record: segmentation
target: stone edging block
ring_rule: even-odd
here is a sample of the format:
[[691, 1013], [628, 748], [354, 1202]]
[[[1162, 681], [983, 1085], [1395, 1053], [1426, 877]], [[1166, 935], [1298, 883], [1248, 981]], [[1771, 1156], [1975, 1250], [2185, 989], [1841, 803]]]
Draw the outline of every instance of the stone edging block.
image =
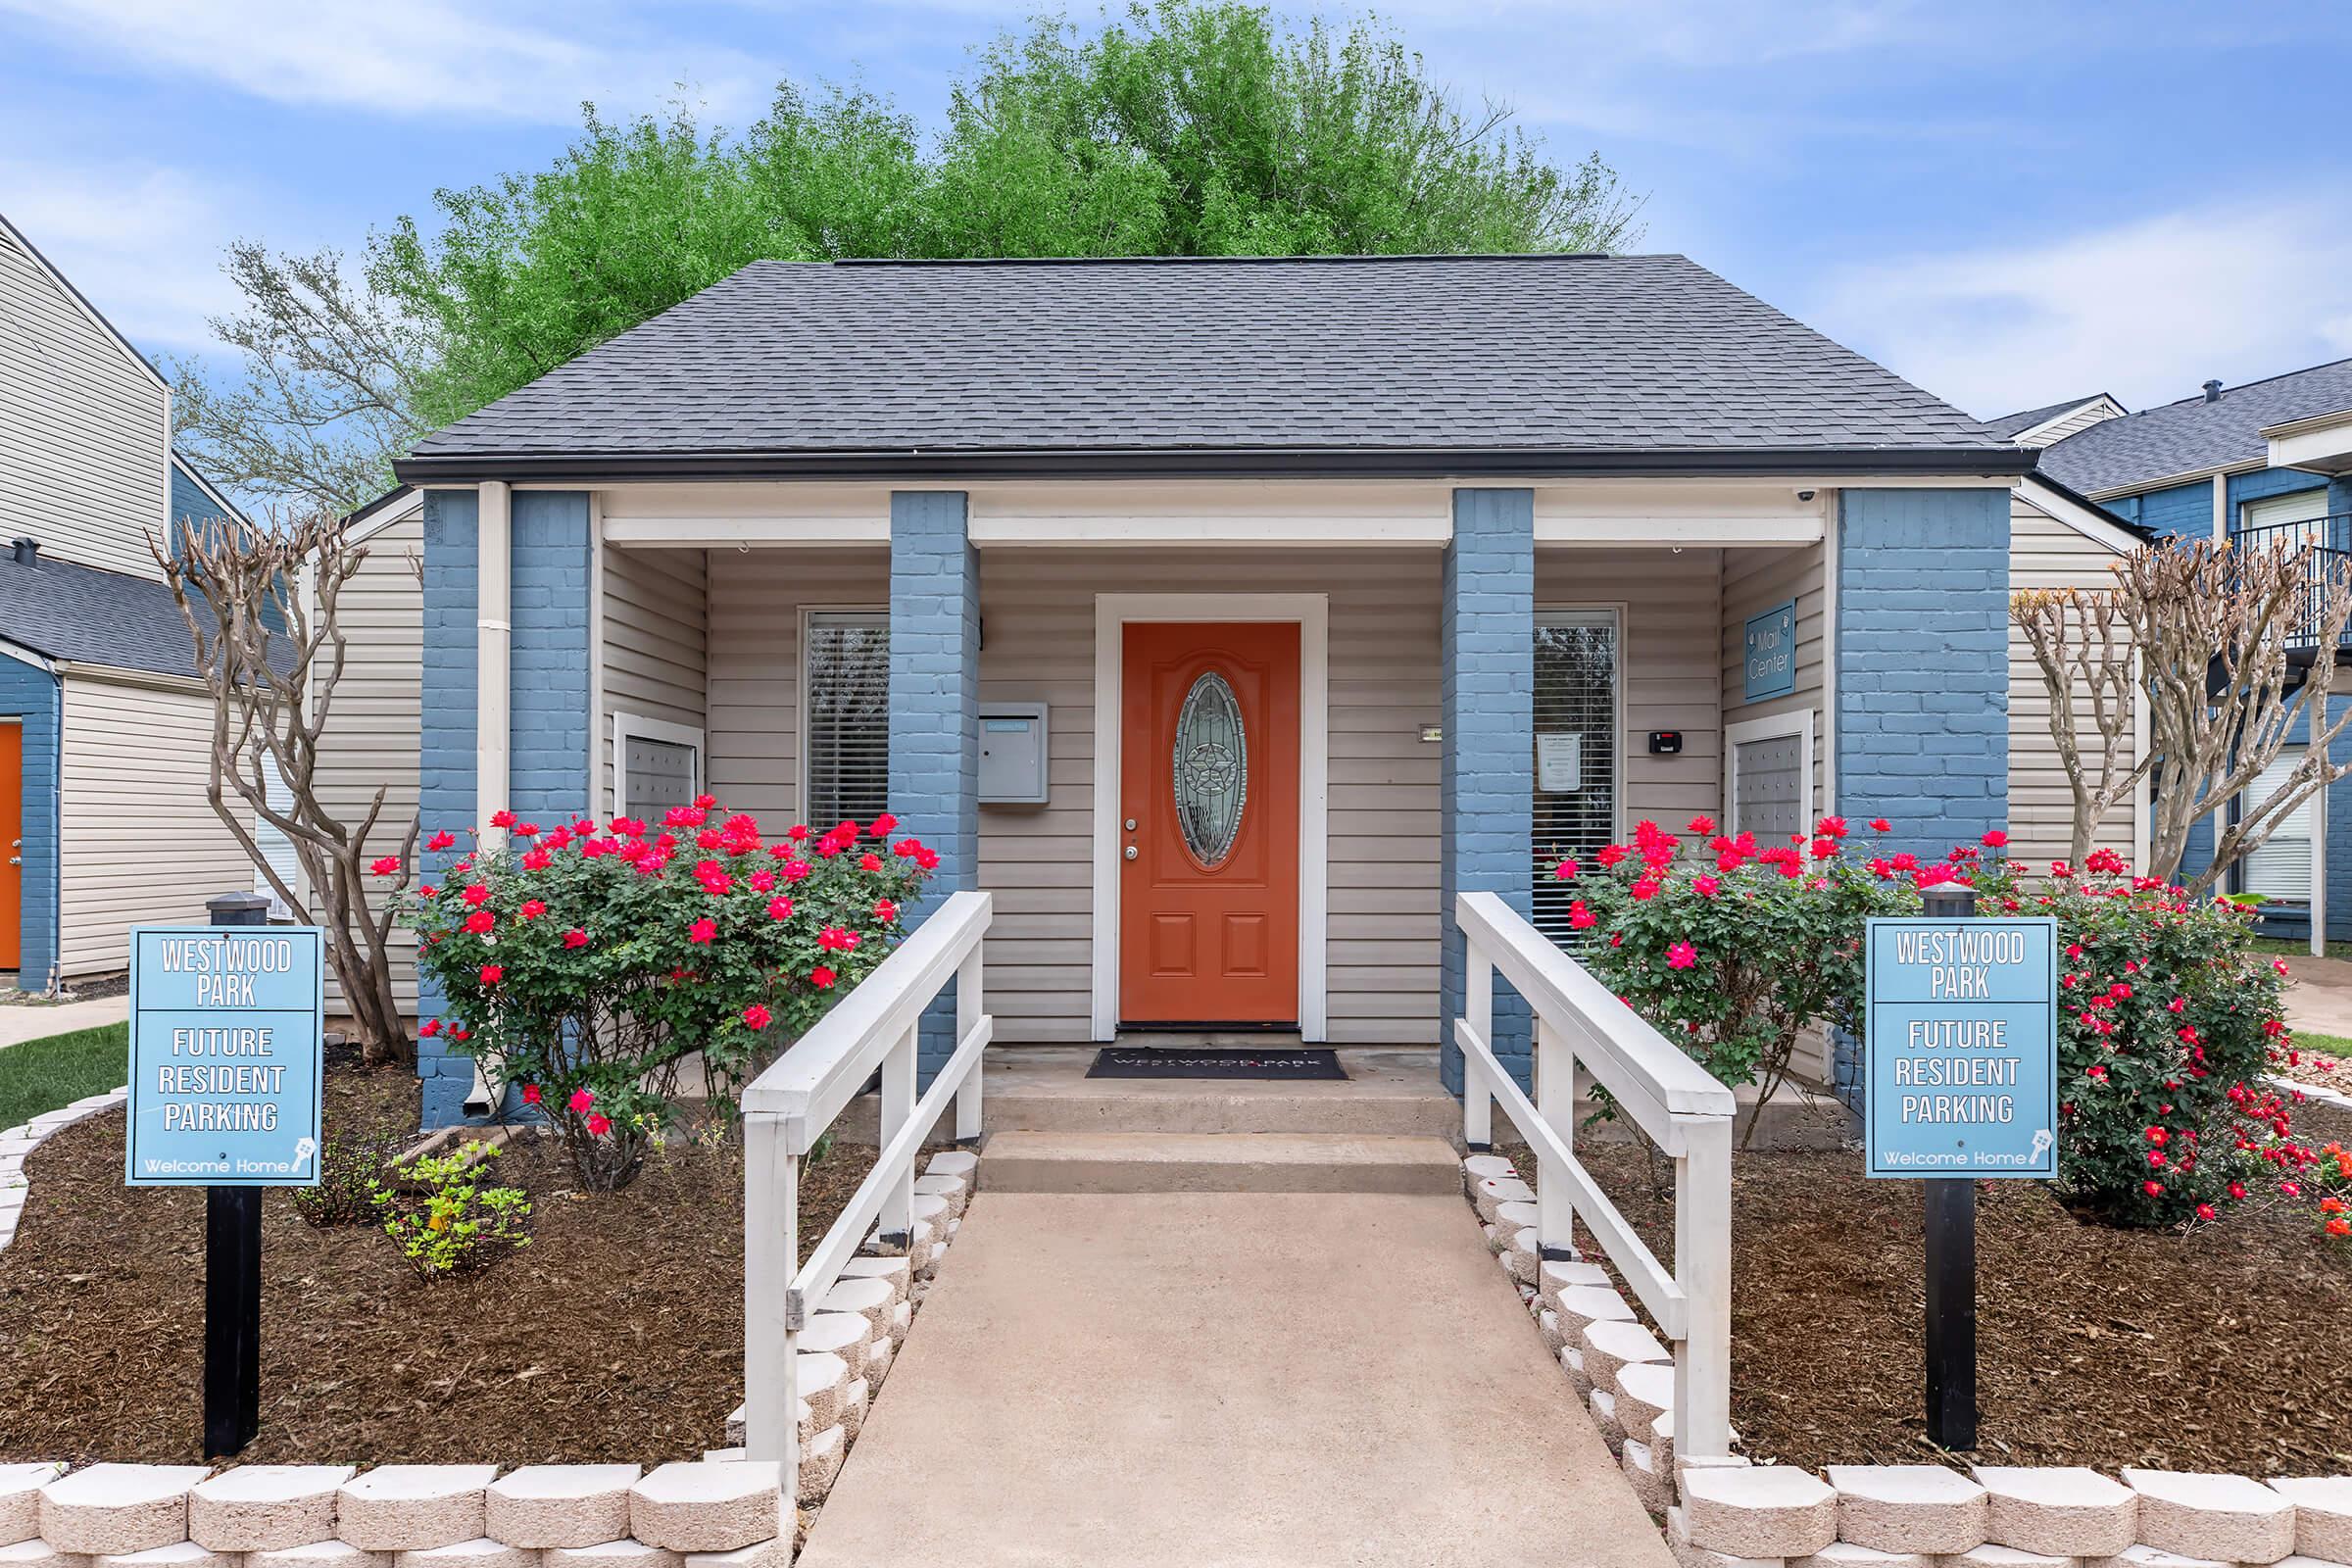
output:
[[484, 1496], [485, 1536], [522, 1549], [582, 1548], [622, 1540], [630, 1535], [630, 1493], [644, 1472], [636, 1463], [527, 1466], [513, 1471], [486, 1488]]
[[2123, 1469], [2122, 1480], [2138, 1495], [2138, 1544], [2176, 1555], [2243, 1564], [2270, 1564], [2296, 1551], [2296, 1504], [2282, 1494], [2238, 1475], [2168, 1472], [2130, 1467]]
[[1830, 1466], [1827, 1481], [1838, 1494], [1838, 1540], [1890, 1552], [1956, 1555], [1985, 1544], [1988, 1515], [1987, 1494], [1982, 1484], [1936, 1464], [1892, 1466]]
[[2136, 1543], [2138, 1500], [2134, 1492], [2087, 1467], [1977, 1466], [1973, 1473], [1988, 1494], [1988, 1542], [2018, 1550], [2058, 1557], [2117, 1555]]
[[2274, 1479], [2269, 1486], [2296, 1505], [2296, 1553], [2304, 1557], [2327, 1560], [2341, 1564], [2352, 1563], [2352, 1477], [2333, 1477]]
[[629, 1533], [639, 1542], [680, 1552], [725, 1552], [778, 1536], [784, 1520], [779, 1464], [771, 1461], [685, 1462], [666, 1463], [639, 1480], [629, 1494]]
[[418, 1551], [453, 1545], [482, 1538], [485, 1513], [484, 1493], [498, 1473], [495, 1465], [385, 1465], [367, 1472], [341, 1488], [337, 1505], [337, 1535], [349, 1544], [370, 1551]]
[[190, 1491], [188, 1533], [190, 1540], [214, 1551], [248, 1552], [279, 1549], [323, 1542], [336, 1537], [338, 1494], [357, 1469], [349, 1465], [251, 1465], [228, 1469], [202, 1482]]
[[58, 1551], [90, 1555], [122, 1555], [183, 1543], [187, 1539], [188, 1492], [211, 1472], [207, 1466], [101, 1463], [55, 1478], [41, 1488], [39, 1507], [40, 1538]]
[[1763, 1466], [1688, 1470], [1681, 1479], [1682, 1499], [1692, 1544], [1727, 1555], [1751, 1558], [1802, 1557], [1820, 1552], [1838, 1538], [1838, 1496], [1830, 1486], [1807, 1472], [1792, 1466]]

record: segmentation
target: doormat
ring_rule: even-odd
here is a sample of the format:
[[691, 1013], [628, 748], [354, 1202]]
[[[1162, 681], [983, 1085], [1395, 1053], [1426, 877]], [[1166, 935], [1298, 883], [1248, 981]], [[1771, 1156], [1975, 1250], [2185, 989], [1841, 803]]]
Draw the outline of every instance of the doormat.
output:
[[1269, 1080], [1345, 1081], [1348, 1077], [1334, 1050], [1313, 1048], [1207, 1050], [1112, 1046], [1100, 1050], [1086, 1076], [1095, 1078], [1263, 1079]]

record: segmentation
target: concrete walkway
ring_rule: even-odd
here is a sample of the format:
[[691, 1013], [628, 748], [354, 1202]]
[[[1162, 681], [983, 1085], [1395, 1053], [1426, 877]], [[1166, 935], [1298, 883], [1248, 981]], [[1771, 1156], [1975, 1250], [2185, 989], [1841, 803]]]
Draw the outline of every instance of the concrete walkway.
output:
[[2287, 958], [2291, 980], [2286, 996], [2286, 1022], [2296, 1031], [2352, 1038], [2352, 961], [2291, 954]]
[[801, 1568], [1111, 1568], [1176, 1565], [1440, 1565], [1672, 1568], [1673, 1560], [1455, 1195], [1228, 1192], [1110, 1193], [989, 1191], [984, 1156], [982, 1190], [809, 1538]]
[[0, 1007], [0, 1049], [28, 1041], [124, 1021], [128, 1013], [127, 997], [117, 996], [86, 1001], [49, 1004], [11, 1004]]

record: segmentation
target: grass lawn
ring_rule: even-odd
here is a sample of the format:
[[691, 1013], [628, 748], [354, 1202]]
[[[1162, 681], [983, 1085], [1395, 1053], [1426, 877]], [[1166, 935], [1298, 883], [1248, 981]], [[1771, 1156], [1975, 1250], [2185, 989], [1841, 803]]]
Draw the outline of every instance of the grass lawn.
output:
[[[2265, 937], [2256, 937], [2250, 943], [2255, 951], [2290, 957], [2310, 957], [2308, 938], [2287, 939]], [[2352, 960], [2352, 942], [2328, 941], [2326, 956], [2331, 958]]]
[[0, 1129], [20, 1125], [42, 1113], [123, 1085], [127, 1069], [127, 1024], [113, 1024], [29, 1041], [0, 1050]]

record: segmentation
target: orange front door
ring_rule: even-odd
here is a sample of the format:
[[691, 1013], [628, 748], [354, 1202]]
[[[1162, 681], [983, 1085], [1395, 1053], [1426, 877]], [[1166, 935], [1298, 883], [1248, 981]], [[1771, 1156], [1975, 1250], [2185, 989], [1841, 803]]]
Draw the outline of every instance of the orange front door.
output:
[[1135, 1025], [1294, 1025], [1298, 1018], [1299, 704], [1300, 639], [1296, 623], [1130, 623], [1124, 627], [1120, 801], [1120, 1020]]
[[0, 971], [16, 971], [21, 964], [23, 824], [23, 727], [21, 723], [0, 723]]

